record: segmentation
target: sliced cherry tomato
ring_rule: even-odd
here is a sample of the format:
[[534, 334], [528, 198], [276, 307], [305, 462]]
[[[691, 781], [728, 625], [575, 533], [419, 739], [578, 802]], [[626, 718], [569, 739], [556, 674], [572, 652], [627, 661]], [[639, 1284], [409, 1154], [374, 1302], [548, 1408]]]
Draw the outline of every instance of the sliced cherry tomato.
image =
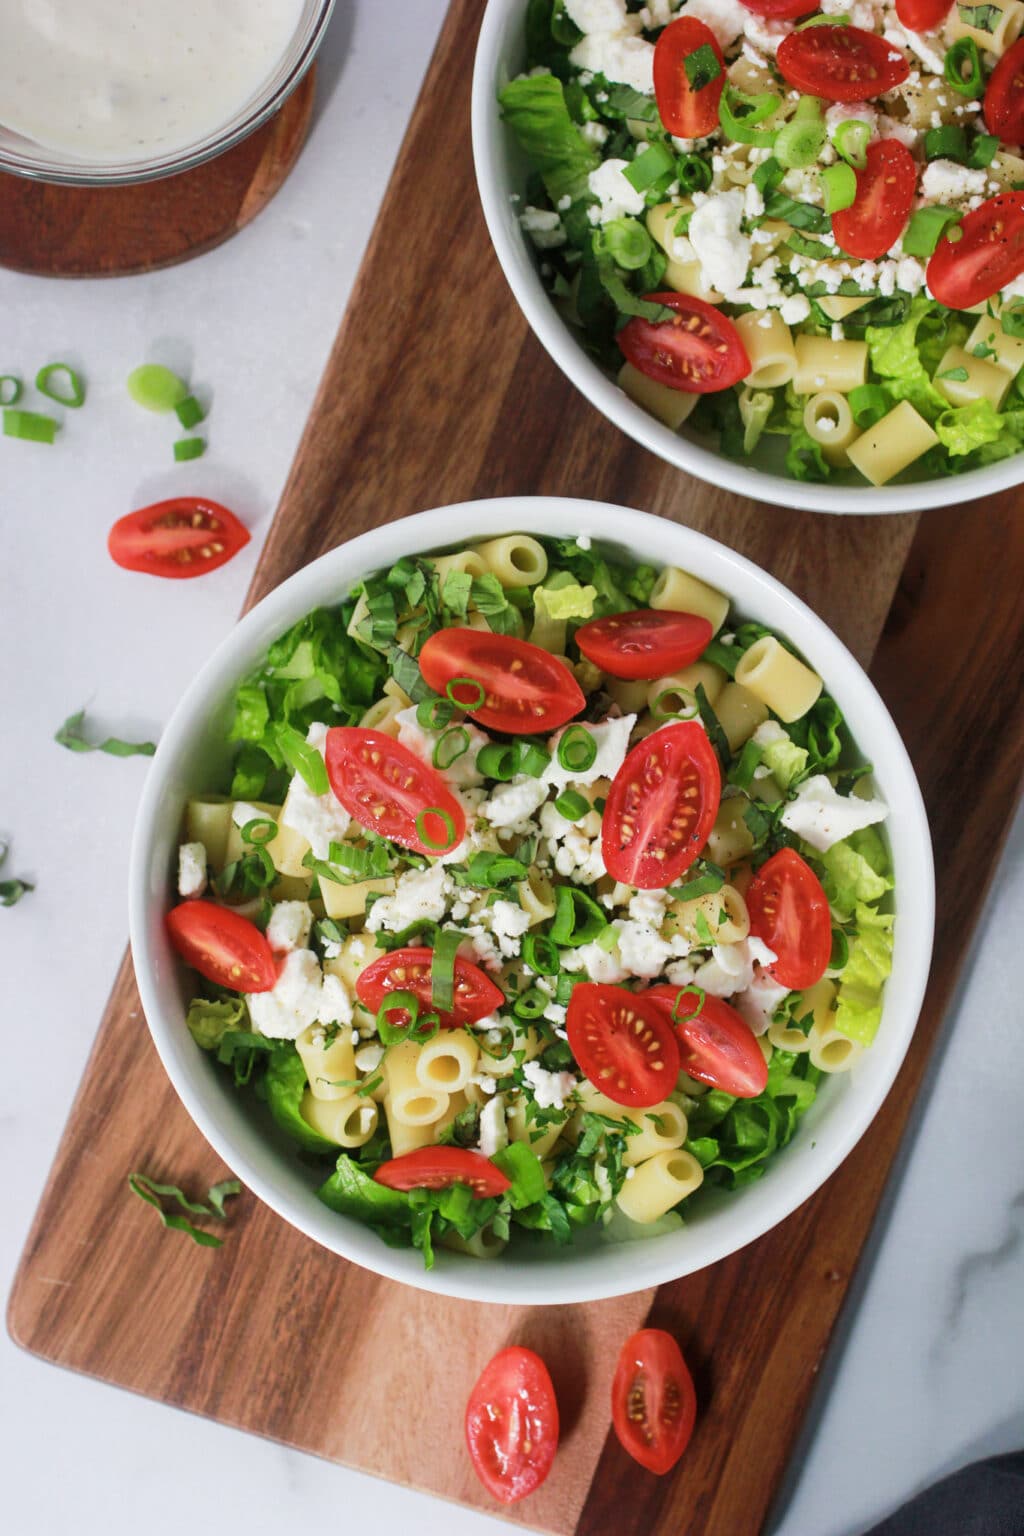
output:
[[535, 1352], [517, 1345], [501, 1350], [483, 1370], [470, 1395], [465, 1418], [466, 1439], [474, 1470], [488, 1491], [502, 1503], [516, 1502], [534, 1491], [546, 1480], [556, 1452], [559, 1434], [558, 1407], [550, 1375], [542, 1359]]
[[575, 638], [582, 654], [612, 676], [623, 679], [656, 679], [695, 662], [710, 642], [713, 633], [711, 623], [701, 616], [668, 610], [635, 610], [592, 621], [577, 629]]
[[857, 189], [855, 201], [851, 206], [834, 214], [832, 221], [833, 234], [844, 252], [864, 260], [875, 260], [887, 252], [905, 229], [913, 205], [917, 175], [916, 164], [908, 148], [897, 139], [875, 141], [866, 148], [866, 167], [856, 172]]
[[983, 113], [986, 125], [991, 133], [1010, 143], [1017, 144], [1024, 142], [1024, 38], [1021, 38], [1001, 56], [988, 81], [983, 104]]
[[697, 1014], [692, 1013], [700, 999], [695, 989], [662, 984], [642, 994], [663, 1008], [671, 1021], [674, 1011], [681, 1021], [673, 1021], [680, 1050], [681, 1068], [690, 1076], [738, 1098], [753, 1098], [763, 1092], [767, 1083], [767, 1063], [754, 1034], [737, 1010], [723, 1000], [706, 994]]
[[166, 915], [166, 925], [171, 942], [182, 958], [205, 978], [220, 986], [247, 993], [265, 992], [273, 988], [277, 979], [278, 967], [266, 936], [250, 921], [228, 908], [203, 900], [187, 900], [174, 908]]
[[895, 0], [895, 7], [898, 19], [904, 27], [914, 32], [920, 33], [936, 29], [945, 18], [952, 6], [954, 0]]
[[585, 697], [568, 667], [543, 648], [507, 635], [457, 627], [438, 631], [427, 640], [418, 658], [425, 682], [438, 694], [446, 695], [488, 729], [514, 734], [551, 731], [566, 723], [584, 708]]
[[628, 1106], [643, 1107], [661, 1102], [673, 1090], [679, 1070], [679, 1048], [663, 1008], [649, 1001], [644, 994], [634, 994], [618, 986], [593, 983], [578, 983], [571, 993], [567, 1014], [568, 1043], [586, 1077], [612, 1101]]
[[219, 504], [204, 498], [180, 497], [154, 504], [124, 516], [113, 525], [108, 536], [108, 550], [115, 563], [126, 569], [174, 579], [198, 577], [223, 566], [249, 542], [249, 532], [233, 513]]
[[[715, 35], [705, 23], [697, 18], [683, 16], [671, 22], [662, 32], [656, 44], [653, 65], [654, 86], [658, 109], [664, 127], [672, 134], [688, 138], [704, 137], [718, 127], [720, 98], [726, 79], [723, 53]], [[711, 49], [719, 69], [712, 79], [691, 80], [686, 63], [701, 48]]]
[[740, 0], [744, 7], [756, 15], [769, 19], [795, 19], [820, 9], [820, 0]]
[[327, 734], [325, 746], [326, 773], [335, 796], [358, 824], [422, 855], [435, 856], [458, 846], [465, 834], [465, 813], [441, 774], [396, 740], [379, 731], [358, 727], [333, 727]]
[[634, 316], [617, 334], [618, 345], [628, 361], [642, 373], [658, 382], [687, 393], [704, 393], [725, 390], [747, 376], [751, 368], [749, 357], [734, 323], [719, 310], [702, 300], [675, 292], [661, 292], [646, 295], [647, 301], [663, 305], [675, 311], [675, 318], [657, 323]]
[[803, 92], [839, 102], [861, 101], [889, 90], [906, 80], [910, 72], [908, 61], [901, 51], [876, 34], [854, 26], [840, 25], [821, 25], [793, 31], [778, 46], [776, 60], [779, 70], [787, 82]]
[[1024, 192], [1008, 192], [989, 199], [967, 215], [953, 232], [959, 234], [959, 239], [942, 238], [927, 267], [927, 286], [937, 300], [951, 309], [967, 309], [991, 297], [1024, 271]]
[[466, 1184], [476, 1198], [500, 1197], [511, 1187], [511, 1181], [505, 1173], [481, 1153], [462, 1148], [447, 1146], [426, 1146], [392, 1159], [382, 1164], [373, 1175], [376, 1181], [389, 1188], [404, 1192], [420, 1188], [443, 1189], [456, 1184]]
[[644, 1329], [633, 1334], [621, 1349], [612, 1387], [612, 1418], [617, 1437], [630, 1456], [648, 1470], [661, 1476], [669, 1472], [683, 1454], [691, 1437], [696, 1415], [696, 1395], [693, 1381], [676, 1340], [662, 1329]]
[[705, 846], [719, 808], [721, 793], [721, 776], [718, 760], [704, 729], [696, 722], [687, 721], [662, 727], [636, 745], [624, 760], [608, 792], [602, 826], [602, 853], [606, 869], [614, 879], [646, 890], [670, 886], [693, 862]]
[[[376, 1015], [389, 992], [403, 990], [412, 992], [419, 1001], [423, 1012], [432, 1011], [431, 994], [432, 949], [423, 946], [404, 948], [382, 955], [361, 973], [356, 982], [356, 992], [360, 1001]], [[454, 1001], [452, 1010], [438, 1015], [442, 1027], [456, 1027], [477, 1022], [503, 1005], [505, 1001], [503, 992], [479, 967], [457, 955], [454, 970]], [[395, 1027], [402, 1027], [408, 1019], [394, 1019]]]
[[819, 981], [828, 965], [831, 953], [831, 917], [827, 898], [819, 881], [805, 861], [793, 849], [784, 848], [767, 861], [755, 875], [746, 895], [751, 934], [763, 941], [778, 957], [768, 969], [780, 984], [795, 990], [804, 990]]

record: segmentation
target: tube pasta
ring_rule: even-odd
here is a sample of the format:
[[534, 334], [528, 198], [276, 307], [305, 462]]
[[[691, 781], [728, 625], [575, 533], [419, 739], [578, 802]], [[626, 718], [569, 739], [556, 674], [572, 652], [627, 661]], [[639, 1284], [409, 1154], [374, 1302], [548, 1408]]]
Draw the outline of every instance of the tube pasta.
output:
[[786, 384], [793, 378], [796, 368], [796, 356], [792, 334], [776, 309], [761, 312], [753, 311], [739, 317], [735, 322], [751, 364], [751, 370], [744, 382], [750, 389], [773, 388]]
[[[357, 1077], [351, 1027], [342, 1027], [328, 1044], [324, 1026], [315, 1023], [302, 1031], [295, 1041], [296, 1048], [304, 1066], [312, 1098], [326, 1102], [340, 1101], [351, 1097], [354, 1091], [352, 1085]], [[334, 1086], [341, 1082], [346, 1086]]]
[[[675, 234], [675, 226], [681, 216], [688, 211], [690, 204], [665, 202], [649, 209], [646, 216], [647, 231], [667, 255], [668, 261], [662, 281], [673, 290], [711, 302], [720, 302], [723, 296], [704, 282], [703, 267], [689, 243]], [[679, 255], [680, 249], [687, 254]]]
[[500, 1078], [512, 1073], [520, 1064], [516, 1059], [516, 1053], [523, 1052], [522, 1062], [533, 1060], [541, 1051], [543, 1042], [537, 1030], [531, 1026], [523, 1030], [517, 1030], [512, 1047], [506, 1055], [499, 1058], [482, 1054], [480, 1065], [482, 1072], [491, 1077]]
[[782, 646], [774, 636], [764, 636], [746, 651], [737, 666], [736, 681], [754, 695], [785, 723], [792, 723], [806, 714], [820, 696], [823, 686], [821, 677]]
[[[1006, 334], [999, 320], [985, 314], [979, 319], [966, 343], [966, 350], [974, 359], [979, 360], [978, 349], [985, 349], [984, 361], [994, 367], [1005, 371], [1013, 378], [1024, 365], [1024, 338], [1012, 337]], [[1020, 170], [1020, 180], [1024, 181], [1024, 160], [1019, 160]]]
[[[935, 386], [953, 406], [963, 406], [980, 399], [987, 399], [998, 412], [1001, 408], [1012, 381], [1012, 375], [1005, 369], [985, 359], [976, 357], [962, 347], [954, 346], [947, 349], [939, 363], [934, 380]], [[950, 372], [958, 374], [963, 373], [965, 378], [949, 377]]]
[[[243, 839], [240, 827], [236, 825], [233, 819], [236, 802], [231, 805], [232, 820], [229, 827], [224, 853], [224, 867], [241, 858], [253, 850]], [[245, 802], [251, 805], [253, 810], [258, 812], [260, 817], [264, 817], [277, 822], [281, 812], [281, 806], [260, 802]], [[264, 845], [276, 869], [275, 846], [279, 834], [276, 834]], [[208, 848], [208, 860], [210, 863], [210, 852]]]
[[851, 463], [875, 486], [886, 483], [934, 446], [939, 440], [934, 431], [907, 400], [902, 400], [897, 406], [864, 432], [851, 446], [848, 452]]
[[870, 302], [870, 295], [866, 295], [862, 298], [847, 296], [836, 295], [821, 297], [816, 301], [819, 307], [828, 318], [835, 322], [840, 322], [865, 305]]
[[479, 1229], [468, 1239], [462, 1237], [452, 1228], [439, 1239], [442, 1245], [453, 1250], [475, 1258], [488, 1260], [497, 1258], [506, 1246], [506, 1240], [496, 1235], [491, 1228], [486, 1226]]
[[810, 1041], [803, 1031], [783, 1021], [773, 1021], [769, 1024], [766, 1034], [771, 1045], [780, 1050], [796, 1054], [806, 1053], [810, 1048]]
[[668, 904], [663, 922], [663, 932], [670, 937], [674, 934], [681, 934], [693, 945], [701, 942], [697, 919], [702, 916], [715, 943], [726, 945], [739, 942], [749, 936], [750, 920], [745, 900], [731, 884], [724, 884], [719, 891], [688, 900], [674, 900]]
[[359, 975], [377, 958], [385, 952], [377, 946], [372, 934], [351, 934], [344, 941], [339, 955], [324, 961], [323, 970], [327, 973], [336, 975], [344, 982], [349, 993], [354, 994]]
[[750, 802], [745, 795], [731, 797], [722, 801], [708, 840], [708, 856], [719, 866], [725, 868], [747, 857], [754, 845], [753, 835], [744, 818], [744, 811]]
[[[1018, 183], [1024, 182], [1024, 159], [1005, 149], [1000, 149], [995, 155], [989, 170], [990, 177], [998, 182], [1002, 188], [1011, 189]], [[968, 343], [969, 349], [973, 341], [973, 336]]]
[[617, 1197], [617, 1204], [627, 1217], [641, 1224], [653, 1222], [695, 1191], [703, 1181], [703, 1169], [692, 1153], [679, 1149], [659, 1152], [637, 1167], [634, 1177], [625, 1182]]
[[867, 381], [868, 349], [866, 341], [835, 341], [823, 336], [799, 335], [794, 342], [796, 366], [792, 382], [796, 394], [814, 394], [826, 389], [844, 394]]
[[653, 713], [663, 716], [670, 714], [696, 712], [696, 687], [701, 685], [709, 702], [713, 705], [727, 682], [727, 675], [724, 670], [713, 663], [699, 661], [676, 673], [656, 680], [647, 685], [646, 703]]
[[619, 386], [631, 400], [672, 430], [677, 430], [695, 409], [700, 398], [698, 394], [672, 388], [646, 376], [627, 361], [619, 371], [617, 378]]
[[365, 915], [367, 897], [372, 892], [391, 895], [395, 888], [394, 877], [383, 877], [345, 885], [324, 879], [320, 883], [320, 892], [326, 914], [334, 919], [346, 919]]
[[232, 829], [232, 817], [233, 802], [228, 799], [210, 797], [188, 800], [184, 820], [184, 840], [204, 843], [209, 867], [216, 872], [223, 868], [226, 861], [226, 851], [229, 835]]
[[553, 917], [556, 909], [554, 889], [550, 880], [537, 866], [531, 866], [526, 879], [517, 883], [516, 890], [522, 910], [526, 912], [529, 918], [529, 926], [532, 927]]
[[833, 1027], [823, 1028], [816, 1022], [811, 1028], [808, 1041], [811, 1063], [821, 1071], [834, 1074], [850, 1070], [865, 1048]]
[[415, 1125], [408, 1124], [396, 1116], [389, 1098], [385, 1096], [383, 1104], [393, 1156], [398, 1157], [422, 1147], [436, 1144], [439, 1129], [444, 1117], [444, 1113], [436, 1120], [427, 1124]]
[[822, 391], [812, 396], [805, 406], [803, 416], [804, 427], [812, 439], [821, 446], [824, 456], [829, 463], [839, 466], [848, 462], [847, 448], [859, 433], [846, 397], [835, 391]]
[[683, 1145], [687, 1135], [687, 1117], [681, 1105], [670, 1099], [646, 1108], [628, 1109], [610, 1099], [588, 1080], [582, 1080], [578, 1090], [582, 1112], [597, 1113], [607, 1120], [628, 1123], [638, 1128], [635, 1132], [626, 1136], [623, 1163], [627, 1166], [636, 1166], [660, 1152], [671, 1151]]
[[621, 680], [608, 677], [603, 685], [609, 696], [617, 703], [624, 714], [638, 714], [645, 707], [649, 685], [645, 680]]
[[396, 738], [399, 731], [397, 717], [408, 705], [393, 697], [386, 696], [375, 701], [362, 715], [359, 722], [361, 727], [375, 730]]
[[921, 78], [919, 70], [911, 71], [911, 77], [899, 87], [899, 95], [906, 107], [907, 121], [912, 128], [922, 131], [938, 126], [940, 122], [956, 122], [954, 102], [960, 103], [961, 98], [952, 91], [941, 75]]
[[310, 851], [310, 845], [304, 837], [291, 826], [280, 824], [277, 833], [267, 847], [274, 864], [280, 875], [298, 878], [311, 875], [309, 869], [303, 864], [303, 860]]
[[343, 1148], [356, 1148], [365, 1145], [375, 1133], [379, 1118], [379, 1107], [372, 1099], [360, 1097], [349, 1091], [346, 1097], [333, 1101], [325, 1101], [313, 1096], [310, 1089], [303, 1094], [301, 1109], [302, 1118], [328, 1140]]
[[[992, 0], [983, 6], [964, 3], [955, 5], [946, 27], [946, 36], [950, 44], [962, 38], [972, 38], [979, 48], [990, 54], [1001, 56], [1019, 37], [1024, 26], [1024, 6], [1017, 0]], [[987, 29], [972, 25], [964, 18], [981, 11], [993, 22], [992, 28]], [[999, 12], [998, 18], [990, 16], [992, 12]]]
[[488, 572], [495, 575], [503, 587], [531, 586], [542, 582], [547, 573], [548, 559], [542, 545], [535, 539], [526, 535], [510, 535], [481, 543], [473, 550], [484, 563]]
[[735, 752], [768, 717], [768, 709], [764, 700], [739, 680], [739, 665], [736, 680], [725, 685], [715, 701], [714, 708], [731, 750]]
[[650, 599], [651, 608], [685, 612], [704, 617], [711, 623], [713, 633], [718, 633], [728, 614], [731, 600], [712, 586], [676, 567], [669, 566], [664, 568], [654, 583]]
[[479, 1047], [475, 1039], [464, 1029], [443, 1029], [433, 1039], [418, 1048], [418, 1055], [415, 1061], [415, 1073], [420, 1084], [431, 1090], [438, 1090], [450, 1095], [463, 1090], [472, 1073], [476, 1070], [479, 1054]]
[[526, 1101], [524, 1095], [516, 1094], [507, 1105], [507, 1127], [510, 1140], [527, 1144], [541, 1159], [553, 1148], [560, 1138], [569, 1116], [561, 1116], [555, 1123], [538, 1126], [526, 1119]]
[[437, 572], [440, 585], [442, 589], [447, 575], [452, 571], [469, 574], [472, 578], [478, 578], [486, 574], [487, 568], [485, 561], [477, 551], [468, 548], [451, 554], [433, 557], [429, 562]]
[[411, 1126], [435, 1125], [447, 1113], [449, 1102], [449, 1093], [437, 1087], [429, 1087], [422, 1082], [417, 1071], [422, 1046], [406, 1040], [389, 1048], [382, 1065], [385, 1082], [389, 1118]]

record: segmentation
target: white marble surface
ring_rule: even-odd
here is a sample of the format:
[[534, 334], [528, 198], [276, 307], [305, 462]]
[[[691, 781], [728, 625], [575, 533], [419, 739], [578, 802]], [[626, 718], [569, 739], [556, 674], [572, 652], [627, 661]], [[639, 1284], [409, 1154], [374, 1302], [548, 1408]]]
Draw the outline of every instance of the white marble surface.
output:
[[[11, 870], [36, 880], [34, 894], [0, 916], [0, 972], [4, 979], [4, 1071], [0, 1080], [0, 1165], [4, 1168], [0, 1268], [7, 1289], [125, 942], [125, 867], [134, 808], [146, 762], [72, 756], [51, 743], [54, 728], [83, 702], [111, 730], [156, 734], [195, 668], [232, 623], [253, 569], [445, 8], [444, 0], [341, 1], [325, 51], [318, 116], [309, 148], [286, 188], [253, 227], [223, 249], [169, 273], [109, 283], [52, 283], [0, 272], [0, 371], [27, 374], [58, 355], [84, 365], [92, 383], [89, 403], [53, 451], [0, 439], [0, 506], [5, 542], [2, 582], [5, 654], [0, 673], [0, 830], [12, 837]], [[829, 1369], [827, 1402], [807, 1444], [776, 1536], [853, 1536], [932, 1477], [977, 1454], [1024, 1445], [1024, 1379], [1019, 1368], [1024, 1287], [1024, 1191], [1020, 1163], [1023, 1074], [1015, 933], [1024, 925], [1024, 822], [1015, 830], [900, 1180], [857, 1293], [846, 1347]], [[497, 1523], [43, 1366], [3, 1340], [0, 1378], [5, 1527], [17, 1536], [63, 1536], [72, 1515], [79, 1533], [170, 1535], [215, 1521], [221, 1536], [277, 1531], [286, 1520], [481, 1536]], [[223, 572], [182, 588], [116, 571], [103, 549], [109, 523], [130, 508], [191, 485], [223, 496], [253, 527], [253, 545]], [[196, 385], [213, 392], [209, 456], [201, 466], [169, 467], [171, 430], [165, 420], [144, 418], [125, 401], [122, 378], [140, 359], [164, 357], [190, 369]]]

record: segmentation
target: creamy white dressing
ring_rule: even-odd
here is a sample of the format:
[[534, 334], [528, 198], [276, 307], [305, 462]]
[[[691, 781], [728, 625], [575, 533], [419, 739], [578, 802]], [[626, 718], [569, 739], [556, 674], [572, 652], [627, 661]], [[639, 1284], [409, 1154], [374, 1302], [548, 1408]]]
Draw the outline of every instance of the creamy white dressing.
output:
[[0, 0], [0, 125], [44, 147], [89, 160], [130, 160], [171, 153], [198, 141], [225, 124], [254, 97], [287, 50], [304, 12], [303, 0]]

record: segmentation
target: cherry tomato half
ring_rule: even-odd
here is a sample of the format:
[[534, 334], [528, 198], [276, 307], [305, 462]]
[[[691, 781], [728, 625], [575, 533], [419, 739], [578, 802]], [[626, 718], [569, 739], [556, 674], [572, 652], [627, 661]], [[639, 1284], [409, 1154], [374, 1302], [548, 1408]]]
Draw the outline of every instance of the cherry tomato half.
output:
[[906, 80], [910, 72], [908, 63], [902, 52], [876, 34], [854, 26], [838, 25], [821, 25], [793, 31], [778, 46], [776, 60], [779, 70], [787, 82], [803, 92], [839, 102], [861, 101], [889, 90]]
[[820, 980], [828, 965], [831, 953], [831, 917], [827, 898], [819, 881], [805, 861], [793, 849], [784, 848], [765, 863], [755, 875], [746, 895], [751, 934], [760, 939], [776, 954], [777, 959], [768, 969], [780, 984], [796, 990], [806, 989]]
[[748, 10], [761, 17], [768, 19], [795, 19], [819, 9], [819, 0], [741, 0], [741, 4]]
[[1008, 192], [989, 199], [967, 215], [952, 233], [959, 233], [959, 239], [952, 240], [948, 233], [941, 239], [927, 266], [927, 285], [934, 297], [951, 309], [966, 309], [991, 297], [1024, 271], [1024, 192]]
[[710, 642], [713, 633], [711, 623], [701, 616], [668, 610], [636, 610], [591, 621], [576, 631], [575, 638], [582, 654], [613, 677], [630, 680], [659, 678], [696, 661]]
[[488, 1491], [502, 1503], [514, 1503], [536, 1490], [548, 1475], [558, 1446], [559, 1416], [553, 1385], [547, 1367], [536, 1352], [514, 1345], [499, 1352], [484, 1369], [473, 1388], [466, 1408], [465, 1431], [469, 1452], [475, 1472]]
[[855, 201], [851, 206], [834, 214], [832, 221], [833, 234], [842, 250], [863, 260], [875, 260], [887, 252], [905, 229], [912, 208], [916, 186], [917, 168], [909, 149], [898, 140], [888, 139], [872, 143], [866, 149], [866, 166], [856, 172], [857, 189]]
[[945, 18], [952, 6], [954, 0], [895, 0], [895, 7], [897, 16], [902, 25], [911, 31], [919, 33], [934, 30]]
[[988, 81], [983, 104], [983, 115], [989, 131], [1006, 142], [1017, 144], [1024, 142], [1024, 38], [1021, 38], [1001, 56]]
[[681, 1457], [691, 1437], [696, 1416], [696, 1395], [693, 1381], [676, 1340], [662, 1329], [644, 1329], [633, 1334], [621, 1349], [612, 1387], [612, 1418], [617, 1437], [630, 1456], [648, 1470], [660, 1476], [668, 1473]]
[[681, 1068], [690, 1076], [738, 1098], [753, 1098], [763, 1092], [767, 1083], [767, 1062], [750, 1027], [737, 1011], [722, 999], [707, 994], [698, 1012], [693, 1014], [699, 998], [695, 989], [662, 984], [642, 994], [662, 1007], [671, 1021], [673, 1010], [682, 1022], [674, 1022], [680, 1053]]
[[584, 708], [585, 698], [571, 671], [547, 650], [511, 636], [461, 627], [440, 630], [428, 639], [418, 657], [423, 678], [436, 693], [449, 697], [487, 729], [514, 734], [551, 731], [566, 723]]
[[505, 1173], [481, 1153], [452, 1146], [426, 1146], [380, 1164], [373, 1177], [377, 1182], [391, 1189], [403, 1192], [421, 1188], [444, 1189], [458, 1183], [467, 1185], [475, 1198], [500, 1197], [511, 1187], [511, 1181]]
[[[376, 1015], [389, 992], [403, 990], [412, 992], [420, 1002], [422, 1013], [432, 1011], [431, 994], [432, 949], [423, 946], [398, 949], [379, 957], [358, 976], [355, 989], [360, 1001]], [[454, 970], [454, 998], [452, 1011], [438, 1014], [441, 1027], [457, 1027], [477, 1022], [503, 1005], [505, 1000], [503, 992], [477, 965], [456, 955]], [[391, 1020], [397, 1028], [409, 1021], [407, 1017]]]
[[633, 1107], [645, 1107], [661, 1102], [673, 1090], [679, 1070], [679, 1048], [663, 1008], [647, 1000], [644, 994], [634, 994], [618, 986], [594, 983], [579, 983], [573, 988], [568, 1006], [566, 1026], [569, 1046], [587, 1078], [613, 1102]]
[[198, 577], [223, 566], [249, 542], [249, 532], [233, 513], [219, 504], [204, 498], [180, 497], [158, 503], [125, 515], [113, 525], [108, 536], [108, 550], [114, 562], [126, 569], [174, 579]]
[[[710, 133], [718, 126], [720, 100], [726, 77], [722, 49], [710, 28], [698, 18], [683, 16], [673, 21], [663, 30], [656, 44], [653, 65], [654, 88], [660, 117], [668, 133], [687, 138], [700, 138]], [[717, 61], [718, 71], [713, 79], [691, 81], [686, 62], [701, 48], [709, 48]]]
[[660, 292], [646, 295], [647, 301], [663, 305], [675, 311], [674, 319], [657, 322], [633, 316], [617, 334], [617, 342], [626, 359], [642, 373], [660, 383], [687, 393], [704, 393], [720, 391], [730, 387], [748, 375], [752, 365], [734, 323], [719, 310], [702, 300], [675, 292]]
[[718, 759], [702, 726], [692, 720], [662, 727], [636, 745], [628, 754], [609, 789], [602, 825], [602, 852], [607, 872], [615, 879], [642, 889], [659, 889], [671, 885], [693, 862], [705, 846], [719, 808], [721, 793], [721, 777]]
[[441, 774], [396, 740], [379, 731], [358, 727], [335, 727], [328, 731], [325, 746], [325, 760], [328, 778], [335, 796], [358, 824], [420, 854], [434, 856], [458, 846], [465, 834], [465, 813]]
[[188, 900], [173, 908], [166, 916], [166, 927], [173, 946], [185, 961], [208, 980], [218, 985], [245, 993], [257, 993], [272, 990], [277, 978], [278, 968], [266, 936], [250, 921], [228, 908], [203, 900]]

